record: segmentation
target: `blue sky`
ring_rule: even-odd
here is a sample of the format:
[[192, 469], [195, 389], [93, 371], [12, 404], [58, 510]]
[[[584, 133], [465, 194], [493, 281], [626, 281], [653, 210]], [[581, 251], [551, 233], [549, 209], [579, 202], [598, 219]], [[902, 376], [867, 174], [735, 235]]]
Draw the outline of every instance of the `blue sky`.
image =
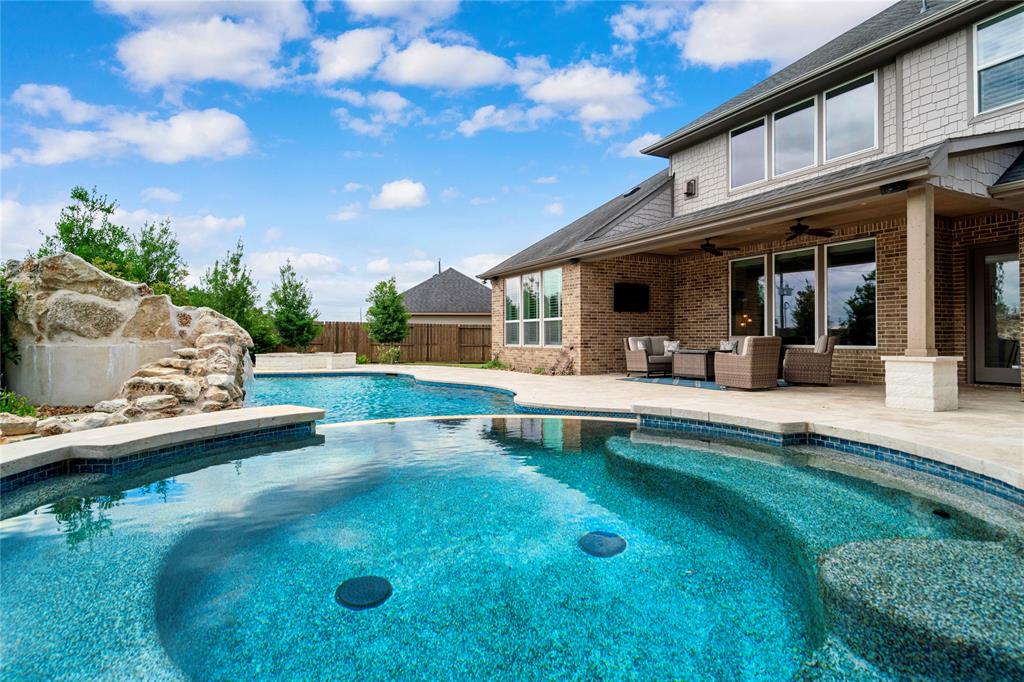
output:
[[323, 319], [357, 319], [372, 282], [393, 274], [405, 288], [429, 276], [441, 262], [475, 275], [664, 167], [665, 160], [638, 156], [636, 149], [673, 130], [887, 5], [879, 0], [649, 3], [352, 2], [3, 2], [0, 43], [3, 259], [21, 256], [38, 242], [38, 230], [50, 228], [72, 185], [95, 186], [121, 203], [120, 221], [130, 225], [168, 217], [177, 231], [194, 278], [241, 237], [264, 292], [287, 257], [308, 278]]

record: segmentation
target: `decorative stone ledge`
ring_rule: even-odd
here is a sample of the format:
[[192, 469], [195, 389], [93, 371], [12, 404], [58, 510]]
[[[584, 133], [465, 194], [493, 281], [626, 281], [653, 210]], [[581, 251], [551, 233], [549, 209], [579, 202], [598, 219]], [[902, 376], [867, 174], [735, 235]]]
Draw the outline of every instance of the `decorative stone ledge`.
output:
[[890, 408], [929, 411], [933, 412], [958, 410], [958, 383], [957, 366], [964, 358], [956, 356], [881, 356], [885, 368], [886, 406]]
[[0, 452], [0, 492], [7, 492], [25, 484], [65, 473], [117, 473], [119, 467], [125, 464], [143, 466], [149, 463], [148, 457], [135, 457], [140, 453], [167, 458], [180, 454], [196, 454], [188, 450], [189, 446], [198, 446], [199, 450], [224, 445], [248, 443], [259, 435], [265, 440], [310, 435], [315, 432], [315, 421], [324, 418], [324, 410], [297, 406], [284, 405], [250, 408], [169, 418], [157, 421], [139, 422], [53, 436], [5, 445]]
[[327, 352], [307, 353], [285, 352], [281, 353], [256, 354], [256, 368], [260, 371], [336, 370], [341, 369], [348, 369], [356, 367], [356, 353], [352, 352], [336, 353]]

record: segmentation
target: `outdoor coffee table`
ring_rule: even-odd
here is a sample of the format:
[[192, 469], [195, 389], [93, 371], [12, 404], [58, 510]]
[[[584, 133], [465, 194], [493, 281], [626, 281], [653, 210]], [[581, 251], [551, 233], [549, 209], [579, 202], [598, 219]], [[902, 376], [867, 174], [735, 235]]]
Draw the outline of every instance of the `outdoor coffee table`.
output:
[[718, 350], [682, 349], [672, 354], [672, 376], [678, 377], [710, 380], [714, 378], [714, 357]]

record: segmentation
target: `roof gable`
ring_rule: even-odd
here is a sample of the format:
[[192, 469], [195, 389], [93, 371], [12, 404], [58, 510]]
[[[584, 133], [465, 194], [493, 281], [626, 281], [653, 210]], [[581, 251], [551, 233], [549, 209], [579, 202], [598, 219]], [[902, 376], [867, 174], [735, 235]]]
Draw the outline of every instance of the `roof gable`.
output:
[[411, 313], [487, 314], [491, 313], [491, 290], [476, 280], [451, 267], [402, 293], [406, 308]]

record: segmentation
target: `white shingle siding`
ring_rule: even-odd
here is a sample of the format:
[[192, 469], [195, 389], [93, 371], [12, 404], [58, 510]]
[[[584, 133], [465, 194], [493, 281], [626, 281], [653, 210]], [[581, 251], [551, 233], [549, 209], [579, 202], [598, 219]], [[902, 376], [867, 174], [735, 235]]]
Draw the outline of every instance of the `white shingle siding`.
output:
[[672, 217], [672, 184], [667, 185], [618, 221], [603, 236], [616, 236], [627, 233], [631, 230], [655, 224], [667, 220]]
[[[669, 162], [676, 184], [674, 202], [676, 215], [681, 215], [811, 178], [889, 155], [929, 145], [950, 138], [1024, 127], [1024, 106], [1010, 107], [1003, 113], [973, 115], [973, 75], [970, 56], [972, 27], [967, 27], [904, 54], [880, 70], [881, 113], [878, 151], [859, 154], [843, 161], [815, 166], [811, 169], [759, 183], [747, 189], [728, 190], [728, 133], [699, 142], [672, 155]], [[999, 163], [1006, 161], [1006, 153], [996, 153], [980, 159], [963, 160], [951, 165], [952, 176], [935, 184], [976, 194], [980, 184], [992, 175]], [[687, 180], [697, 177], [700, 195], [686, 199], [683, 191]]]
[[1014, 161], [1024, 148], [1024, 145], [1005, 148], [958, 156], [949, 159], [948, 170], [939, 177], [933, 178], [932, 183], [937, 186], [960, 192], [989, 197], [988, 189]]

